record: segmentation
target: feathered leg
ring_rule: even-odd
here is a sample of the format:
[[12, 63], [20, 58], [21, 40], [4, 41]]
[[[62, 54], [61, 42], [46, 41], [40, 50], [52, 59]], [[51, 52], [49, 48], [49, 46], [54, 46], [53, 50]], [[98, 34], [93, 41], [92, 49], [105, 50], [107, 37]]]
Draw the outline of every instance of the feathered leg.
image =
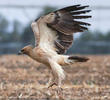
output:
[[48, 87], [49, 88], [53, 87], [54, 85], [58, 86], [57, 85], [56, 81], [55, 76], [51, 70], [51, 76], [49, 80]]
[[58, 84], [56, 84], [57, 86], [57, 93], [60, 98], [62, 95], [62, 91], [61, 84], [63, 79], [64, 81], [65, 76], [64, 72], [61, 66], [53, 60], [51, 60], [53, 59], [49, 60], [50, 65], [52, 70], [53, 76], [55, 80], [54, 82]]

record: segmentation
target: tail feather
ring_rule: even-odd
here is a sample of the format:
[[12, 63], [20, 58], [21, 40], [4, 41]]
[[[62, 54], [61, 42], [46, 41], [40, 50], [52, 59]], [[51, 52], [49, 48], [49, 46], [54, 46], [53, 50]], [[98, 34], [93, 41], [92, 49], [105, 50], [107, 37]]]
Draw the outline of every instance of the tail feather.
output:
[[74, 56], [70, 56], [69, 55], [68, 60], [73, 60], [73, 62], [85, 62], [89, 60], [90, 59], [86, 57]]
[[68, 55], [63, 55], [63, 57], [62, 55], [58, 61], [58, 64], [62, 65], [66, 66], [64, 65], [68, 65], [78, 62], [86, 62], [90, 59], [89, 58], [82, 56], [76, 56], [70, 55], [72, 56]]

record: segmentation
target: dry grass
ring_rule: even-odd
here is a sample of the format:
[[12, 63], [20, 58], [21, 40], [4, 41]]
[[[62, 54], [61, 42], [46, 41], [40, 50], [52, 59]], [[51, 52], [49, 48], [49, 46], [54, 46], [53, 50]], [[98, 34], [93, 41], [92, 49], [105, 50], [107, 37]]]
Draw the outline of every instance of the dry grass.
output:
[[[30, 100], [37, 100], [35, 99], [42, 100], [40, 99], [47, 100], [52, 100], [52, 98], [55, 98], [55, 95], [51, 96], [51, 97], [47, 95], [47, 91], [46, 84], [48, 82], [50, 75], [47, 67], [32, 60], [26, 56], [6, 55], [2, 56], [0, 56], [0, 98], [3, 99], [11, 99], [9, 100], [20, 98], [24, 98]], [[65, 100], [110, 100], [110, 56], [89, 56], [90, 59], [91, 60], [86, 63], [78, 64], [74, 64], [71, 66], [67, 66], [63, 67], [67, 74], [67, 80], [65, 80], [65, 84], [62, 86], [63, 90], [62, 90]], [[54, 95], [55, 91], [55, 88], [54, 87], [51, 91]]]

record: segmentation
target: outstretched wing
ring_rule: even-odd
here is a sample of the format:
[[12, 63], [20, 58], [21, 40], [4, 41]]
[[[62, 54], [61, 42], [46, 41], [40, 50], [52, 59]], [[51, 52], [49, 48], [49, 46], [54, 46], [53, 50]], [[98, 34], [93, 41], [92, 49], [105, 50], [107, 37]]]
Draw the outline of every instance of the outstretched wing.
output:
[[58, 49], [58, 53], [61, 54], [65, 53], [66, 50], [72, 45], [73, 39], [73, 33], [78, 32], [84, 32], [82, 31], [89, 29], [85, 26], [90, 26], [90, 24], [85, 22], [79, 21], [76, 20], [79, 19], [84, 19], [92, 17], [87, 15], [82, 15], [80, 14], [84, 14], [91, 11], [92, 10], [82, 10], [86, 8], [86, 7], [90, 7], [89, 6], [85, 6], [75, 5], [73, 6], [67, 7], [56, 11], [52, 13], [54, 13], [54, 20], [46, 24], [48, 24], [48, 27], [52, 28], [52, 29], [57, 31], [58, 38], [57, 39], [55, 42], [56, 48]]
[[[84, 32], [82, 31], [89, 29], [86, 27], [90, 25], [91, 24], [84, 22], [76, 20], [79, 19], [84, 19], [92, 17], [87, 15], [81, 15], [86, 13], [91, 11], [89, 10], [82, 10], [90, 6], [85, 6], [75, 5], [73, 6], [72, 6], [61, 9], [58, 10], [48, 14], [42, 17], [41, 16], [38, 20], [34, 20], [36, 21], [32, 24], [33, 31], [34, 29], [35, 38], [39, 40], [37, 42], [42, 39], [43, 40], [46, 40], [43, 38], [47, 38], [45, 39], [50, 40], [49, 36], [53, 34], [53, 38], [51, 39], [53, 39], [53, 42], [50, 44], [54, 43], [54, 46], [56, 47], [55, 51], [57, 48], [57, 53], [60, 54], [66, 53], [64, 52], [72, 45], [73, 41], [73, 33], [78, 32]], [[43, 22], [47, 24], [46, 25], [41, 25], [42, 21]], [[39, 26], [40, 24], [41, 26], [41, 28], [37, 26]], [[55, 34], [58, 35], [56, 36], [55, 37]], [[45, 26], [46, 28], [42, 27]], [[45, 30], [43, 33], [44, 28]], [[41, 34], [42, 32], [42, 36]], [[56, 39], [56, 37], [58, 38]], [[45, 41], [41, 41], [43, 42]], [[37, 27], [37, 30], [36, 28]], [[43, 36], [44, 35], [46, 36]]]
[[76, 19], [82, 19], [89, 18], [92, 16], [83, 15], [79, 15], [82, 14], [92, 11], [90, 10], [81, 10], [87, 7], [88, 7], [90, 6], [86, 6], [74, 5], [76, 6], [72, 6], [61, 9], [54, 12], [55, 16], [55, 17], [53, 21], [54, 22], [49, 23], [50, 26], [55, 29], [64, 34], [69, 35], [74, 33], [75, 32], [84, 32], [82, 31], [87, 30], [87, 27], [84, 26], [89, 25], [91, 24], [83, 22], [79, 21], [76, 21]]

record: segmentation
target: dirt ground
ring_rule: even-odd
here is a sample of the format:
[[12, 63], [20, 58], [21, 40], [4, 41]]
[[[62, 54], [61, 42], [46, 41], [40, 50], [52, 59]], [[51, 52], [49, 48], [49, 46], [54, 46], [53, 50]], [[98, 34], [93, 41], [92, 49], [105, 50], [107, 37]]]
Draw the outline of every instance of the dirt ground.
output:
[[[56, 97], [55, 95], [56, 91], [56, 87], [54, 87], [50, 90], [52, 95], [48, 95], [48, 92], [47, 85], [50, 75], [47, 67], [42, 64], [36, 62], [26, 56], [8, 55], [2, 55], [4, 56], [0, 56], [0, 100], [4, 100], [8, 99], [9, 100], [35, 100], [57, 100], [55, 99]], [[98, 56], [87, 56], [91, 59], [86, 63], [79, 63], [68, 66], [63, 67], [66, 73], [66, 80], [65, 80], [63, 85], [62, 86], [63, 100], [110, 100], [110, 56], [105, 55], [101, 56], [102, 55]]]

